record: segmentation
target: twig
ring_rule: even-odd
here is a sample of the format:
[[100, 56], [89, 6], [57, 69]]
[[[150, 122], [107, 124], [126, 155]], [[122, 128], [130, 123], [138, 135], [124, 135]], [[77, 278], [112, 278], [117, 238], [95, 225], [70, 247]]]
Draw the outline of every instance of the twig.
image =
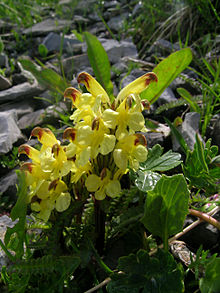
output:
[[109, 277], [107, 278], [99, 284], [85, 292], [83, 293], [90, 293], [94, 292], [99, 289], [108, 284], [111, 280], [111, 278]]
[[189, 209], [190, 214], [199, 218], [202, 220], [207, 222], [211, 224], [220, 230], [220, 222], [215, 219], [206, 213], [204, 213], [200, 211], [192, 209]]

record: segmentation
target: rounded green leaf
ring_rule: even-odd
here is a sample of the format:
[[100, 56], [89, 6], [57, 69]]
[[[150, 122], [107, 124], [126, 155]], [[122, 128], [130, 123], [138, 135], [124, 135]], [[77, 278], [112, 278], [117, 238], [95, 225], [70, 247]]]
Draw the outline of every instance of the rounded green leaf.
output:
[[148, 191], [145, 206], [144, 216], [141, 220], [145, 226], [151, 233], [160, 237], [164, 240], [170, 236], [176, 234], [182, 230], [184, 221], [186, 216], [188, 212], [188, 208], [189, 192], [184, 176], [179, 174], [170, 177], [168, 176], [162, 175], [162, 177], [157, 183], [153, 190]]

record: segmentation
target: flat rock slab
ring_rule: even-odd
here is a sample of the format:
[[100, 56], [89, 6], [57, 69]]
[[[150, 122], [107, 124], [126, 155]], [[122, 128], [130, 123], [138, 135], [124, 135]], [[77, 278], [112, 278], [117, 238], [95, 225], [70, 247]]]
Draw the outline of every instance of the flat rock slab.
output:
[[34, 36], [46, 35], [47, 34], [50, 32], [57, 32], [61, 31], [66, 28], [71, 26], [72, 22], [73, 21], [65, 20], [60, 20], [50, 19], [50, 18], [36, 24], [31, 27], [24, 30], [23, 33], [26, 34], [31, 34]]
[[38, 95], [44, 91], [38, 84], [37, 82], [30, 84], [29, 82], [25, 82], [25, 83], [20, 84], [12, 87], [8, 89], [1, 91], [0, 92], [0, 103], [4, 103], [10, 101], [16, 101], [30, 97], [32, 97]]

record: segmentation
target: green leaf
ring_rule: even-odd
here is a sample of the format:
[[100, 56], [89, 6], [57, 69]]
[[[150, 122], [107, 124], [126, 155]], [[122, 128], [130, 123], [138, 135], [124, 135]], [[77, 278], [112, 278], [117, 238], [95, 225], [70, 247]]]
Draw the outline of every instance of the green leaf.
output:
[[48, 51], [47, 47], [43, 44], [40, 44], [38, 47], [38, 51], [41, 57], [47, 57]]
[[171, 169], [179, 165], [182, 161], [180, 161], [181, 157], [180, 153], [175, 153], [170, 150], [161, 156], [163, 149], [159, 144], [157, 144], [151, 149], [149, 149], [148, 156], [147, 160], [143, 163], [142, 163], [140, 169], [146, 171], [146, 170], [157, 171], [166, 171]]
[[204, 146], [202, 142], [199, 138], [197, 132], [196, 135], [196, 141], [195, 148], [198, 158], [198, 162], [199, 160], [201, 164], [204, 170], [204, 171], [208, 173], [209, 171], [205, 158], [204, 150]]
[[195, 101], [194, 102], [193, 97], [186, 89], [182, 88], [178, 88], [177, 90], [178, 94], [180, 94], [182, 98], [184, 98], [191, 107], [194, 112], [198, 112], [199, 113], [201, 112], [199, 107]]
[[206, 266], [205, 277], [201, 278], [199, 284], [199, 288], [200, 286], [201, 293], [219, 293], [220, 291], [220, 258], [216, 258]]
[[135, 254], [130, 254], [130, 255], [121, 257], [119, 260], [118, 270], [124, 272], [120, 274], [116, 273], [111, 276], [112, 281], [108, 283], [107, 288], [107, 292], [112, 293], [137, 293], [141, 292], [148, 293], [156, 292], [165, 293], [178, 293], [183, 292], [184, 287], [183, 282], [183, 277], [181, 265], [177, 265], [172, 255], [168, 252], [160, 250], [153, 257], [149, 257], [148, 253], [144, 250], [140, 250]]
[[84, 33], [85, 40], [87, 44], [87, 51], [89, 60], [92, 67], [97, 80], [103, 87], [106, 91], [112, 100], [113, 96], [113, 85], [111, 81], [111, 68], [107, 53], [106, 52], [99, 40], [93, 35], [88, 32]]
[[170, 55], [165, 59], [158, 64], [154, 69], [153, 72], [157, 74], [158, 79], [158, 83], [152, 83], [146, 90], [141, 93], [141, 98], [143, 99], [147, 99], [151, 104], [155, 102], [159, 97], [162, 93], [179, 74], [189, 65], [192, 59], [192, 53], [190, 49], [191, 48], [186, 48], [179, 51], [175, 52]]
[[73, 30], [71, 31], [81, 43], [82, 41], [83, 43], [83, 35], [82, 34], [77, 32], [77, 30]]
[[[27, 205], [27, 187], [26, 183], [25, 174], [24, 173], [20, 171], [16, 171], [18, 178], [18, 189], [17, 194], [18, 198], [16, 203], [11, 212], [11, 217], [12, 221], [14, 221], [18, 219], [18, 221], [14, 226], [13, 228], [7, 228], [7, 229], [4, 240], [6, 246], [10, 245], [10, 241], [12, 241], [12, 245], [9, 248], [14, 250], [16, 254], [16, 257], [21, 258], [24, 252], [25, 232], [26, 221]], [[16, 238], [14, 237], [16, 234]]]
[[145, 226], [152, 234], [160, 237], [164, 240], [168, 239], [168, 237], [177, 233], [182, 230], [185, 218], [188, 213], [188, 207], [189, 193], [185, 179], [182, 174], [178, 174], [170, 177], [168, 176], [162, 175], [162, 177], [157, 183], [154, 189], [148, 192], [145, 204], [145, 210], [144, 215], [141, 221]]
[[131, 179], [134, 183], [138, 189], [144, 192], [151, 190], [155, 187], [156, 183], [160, 180], [161, 176], [161, 175], [155, 172], [153, 172], [149, 170], [142, 170], [140, 169], [136, 172], [135, 172], [131, 170], [129, 174], [130, 174]]
[[61, 76], [51, 69], [45, 68], [41, 68], [39, 69], [37, 65], [32, 61], [27, 59], [21, 59], [19, 60], [25, 70], [30, 71], [34, 76], [40, 84], [51, 90], [57, 91], [58, 92], [63, 95], [63, 93], [65, 90], [69, 85]]

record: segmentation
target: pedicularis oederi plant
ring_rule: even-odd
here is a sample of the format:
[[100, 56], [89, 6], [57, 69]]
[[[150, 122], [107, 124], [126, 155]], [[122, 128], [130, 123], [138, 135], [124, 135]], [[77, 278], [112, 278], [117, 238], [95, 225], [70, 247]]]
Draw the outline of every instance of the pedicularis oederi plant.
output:
[[[168, 249], [168, 245], [180, 236], [186, 216], [189, 212], [197, 216], [199, 212], [189, 209], [189, 190], [184, 174], [164, 175], [163, 173], [182, 164], [181, 155], [170, 150], [163, 154], [163, 148], [158, 144], [148, 149], [144, 134], [147, 130], [142, 112], [159, 97], [161, 93], [169, 84], [191, 61], [191, 50], [185, 49], [171, 55], [156, 66], [153, 72], [147, 73], [134, 81], [121, 90], [115, 99], [110, 89], [107, 95], [108, 82], [104, 81], [106, 90], [90, 75], [84, 72], [80, 73], [77, 80], [87, 88], [86, 94], [71, 86], [64, 91], [64, 98], [72, 101], [73, 114], [69, 117], [73, 126], [65, 128], [60, 140], [49, 128], [35, 127], [30, 136], [38, 139], [40, 146], [32, 147], [26, 143], [19, 147], [19, 153], [28, 156], [30, 160], [21, 164], [21, 171], [17, 171], [19, 182], [16, 203], [11, 212], [11, 220], [17, 220], [12, 228], [8, 227], [3, 243], [0, 239], [0, 245], [13, 264], [2, 270], [2, 278], [10, 292], [92, 292], [105, 285], [108, 293], [136, 293], [143, 292], [178, 293], [184, 290], [184, 276], [181, 264], [176, 262]], [[193, 167], [198, 165], [203, 157], [201, 169], [207, 179], [208, 167], [203, 171], [206, 162], [213, 162], [217, 149], [208, 144], [204, 147], [196, 136], [197, 142], [194, 153], [188, 152], [188, 159], [194, 154]], [[202, 279], [200, 287], [204, 289], [209, 287], [210, 273], [212, 284], [216, 278], [214, 267], [219, 267], [219, 259], [215, 256], [208, 261], [201, 257], [204, 266], [208, 271], [207, 276]], [[209, 222], [219, 228], [220, 223], [209, 216]], [[212, 185], [214, 189], [217, 169], [212, 169], [215, 175]], [[201, 255], [200, 251], [193, 267], [197, 265]], [[193, 176], [188, 176], [187, 180], [193, 184]], [[189, 164], [188, 173], [194, 175]], [[202, 215], [205, 220], [207, 215]], [[161, 244], [164, 249], [160, 250]]]
[[151, 72], [140, 77], [121, 90], [112, 104], [108, 95], [101, 85], [88, 73], [84, 72], [78, 75], [77, 81], [85, 85], [89, 93], [83, 93], [72, 87], [65, 89], [64, 98], [71, 99], [74, 111], [70, 118], [73, 122], [73, 127], [66, 128], [63, 134], [63, 142], [62, 144], [48, 128], [35, 127], [31, 133], [31, 137], [37, 137], [41, 145], [40, 151], [26, 144], [19, 146], [19, 153], [27, 155], [32, 161], [22, 165], [21, 169], [25, 172], [27, 184], [29, 188], [28, 199], [32, 211], [37, 213], [37, 217], [47, 222], [54, 211], [62, 212], [68, 209], [70, 205], [86, 196], [92, 196], [95, 201], [101, 201], [107, 197], [112, 198], [120, 196], [121, 190], [120, 178], [131, 169], [137, 171], [140, 162], [146, 161], [148, 152], [145, 136], [138, 132], [145, 132], [145, 122], [142, 112], [146, 104], [138, 95], [147, 88], [151, 82], [157, 82], [157, 75]]

